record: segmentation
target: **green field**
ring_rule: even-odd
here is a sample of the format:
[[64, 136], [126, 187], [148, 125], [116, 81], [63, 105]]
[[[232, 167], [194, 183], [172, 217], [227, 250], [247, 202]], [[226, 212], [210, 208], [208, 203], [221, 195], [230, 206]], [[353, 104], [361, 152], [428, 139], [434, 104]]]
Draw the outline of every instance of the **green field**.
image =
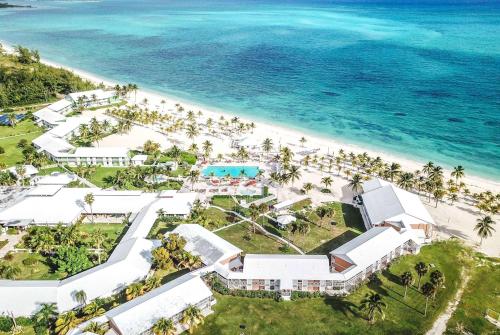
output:
[[[13, 265], [19, 268], [22, 272], [15, 278], [21, 280], [46, 280], [61, 279], [66, 277], [68, 275], [64, 273], [53, 272], [50, 266], [48, 258], [43, 256], [39, 254], [31, 254], [27, 252], [21, 252], [17, 253], [14, 253], [11, 261], [3, 260], [3, 262]], [[31, 255], [39, 261], [32, 265], [24, 265], [23, 261]]]
[[246, 223], [235, 225], [217, 232], [216, 234], [243, 250], [246, 253], [267, 254], [296, 253], [294, 249], [286, 250], [283, 249], [284, 245], [273, 238], [262, 235], [257, 228], [255, 235], [253, 232], [250, 224]]
[[28, 119], [20, 122], [14, 127], [6, 126], [0, 126], [0, 146], [4, 148], [5, 152], [4, 154], [0, 154], [0, 163], [4, 163], [7, 167], [22, 163], [23, 158], [22, 149], [17, 147], [18, 142], [22, 139], [26, 139], [30, 145], [31, 141], [41, 135], [43, 131], [40, 127], [36, 126], [32, 120]]
[[500, 301], [499, 297], [500, 291], [500, 259], [485, 258], [481, 257], [478, 261], [478, 265], [471, 269], [471, 277], [462, 296], [462, 298], [455, 311], [448, 323], [446, 335], [456, 334], [456, 329], [462, 327], [466, 330], [475, 334], [499, 334], [500, 330], [485, 318], [486, 309], [496, 311], [495, 315], [498, 319], [498, 313], [500, 313]]
[[[246, 298], [216, 295], [217, 303], [214, 307], [215, 313], [207, 317], [204, 325], [198, 327], [194, 334], [233, 334], [260, 335], [289, 334], [296, 335], [316, 334], [399, 334], [424, 334], [431, 326], [435, 319], [446, 307], [448, 302], [454, 295], [459, 284], [461, 270], [463, 262], [460, 256], [464, 249], [457, 241], [439, 242], [423, 248], [420, 254], [406, 256], [393, 263], [389, 270], [380, 275], [380, 282], [369, 283], [345, 298], [332, 299], [318, 298], [286, 302], [278, 302], [268, 299]], [[399, 284], [399, 275], [405, 271], [413, 269], [414, 265], [420, 261], [431, 263], [446, 275], [445, 287], [437, 294], [436, 300], [430, 302], [427, 318], [423, 315], [425, 303], [425, 297], [413, 287], [409, 289], [407, 298], [403, 299], [404, 288]], [[385, 311], [386, 317], [385, 321], [378, 320], [374, 325], [369, 325], [364, 314], [358, 307], [365, 294], [371, 290], [375, 291], [381, 295], [388, 306]], [[423, 282], [427, 281], [429, 275], [425, 275]], [[240, 325], [245, 325], [245, 330], [240, 329]]]

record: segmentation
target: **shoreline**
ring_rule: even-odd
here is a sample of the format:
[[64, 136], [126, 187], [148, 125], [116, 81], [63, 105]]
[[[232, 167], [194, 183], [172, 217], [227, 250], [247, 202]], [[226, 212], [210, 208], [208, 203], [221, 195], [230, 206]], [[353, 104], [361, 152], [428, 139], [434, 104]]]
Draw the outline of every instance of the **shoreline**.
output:
[[[365, 152], [372, 157], [380, 156], [386, 162], [396, 162], [400, 164], [402, 169], [409, 171], [421, 170], [425, 162], [405, 158], [393, 153], [389, 153], [379, 149], [367, 149], [355, 144], [347, 143], [341, 141], [330, 137], [316, 134], [311, 134], [306, 131], [295, 129], [292, 127], [280, 124], [276, 124], [271, 121], [254, 118], [242, 117], [230, 111], [218, 109], [210, 106], [206, 106], [177, 97], [149, 89], [139, 89], [137, 92], [137, 102], [141, 102], [144, 98], [148, 98], [148, 104], [160, 106], [160, 100], [166, 100], [165, 109], [175, 109], [175, 104], [181, 104], [185, 110], [202, 111], [205, 117], [212, 117], [215, 121], [222, 115], [226, 118], [231, 118], [236, 116], [242, 121], [248, 123], [253, 122], [257, 126], [254, 135], [260, 133], [264, 136], [272, 138], [276, 145], [278, 143], [294, 146], [300, 148], [299, 138], [304, 137], [307, 139], [306, 148], [319, 148], [321, 152], [325, 153], [330, 152], [338, 152], [339, 149], [343, 149], [347, 153], [352, 151], [357, 154]], [[76, 68], [58, 63], [42, 57], [40, 61], [47, 65], [68, 70], [79, 76], [96, 84], [104, 83], [102, 84], [112, 87], [120, 83], [111, 79], [102, 77], [97, 74], [92, 73]], [[471, 189], [472, 192], [489, 190], [495, 192], [500, 192], [500, 181], [471, 174], [466, 170], [466, 175], [463, 180]], [[2, 40], [0, 40], [6, 51], [10, 52], [14, 51], [12, 45]], [[445, 175], [449, 177], [451, 170], [448, 168], [443, 168]], [[265, 138], [261, 136], [261, 141]]]

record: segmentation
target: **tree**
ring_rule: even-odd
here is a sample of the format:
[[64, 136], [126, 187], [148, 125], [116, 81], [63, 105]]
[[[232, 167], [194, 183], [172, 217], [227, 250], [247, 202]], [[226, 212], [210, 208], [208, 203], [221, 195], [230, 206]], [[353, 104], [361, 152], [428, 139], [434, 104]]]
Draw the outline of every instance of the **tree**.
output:
[[188, 175], [187, 179], [191, 184], [191, 188], [193, 191], [194, 185], [198, 180], [200, 176], [200, 171], [198, 170], [191, 170]]
[[57, 317], [57, 308], [55, 303], [42, 303], [39, 310], [33, 315], [32, 319], [34, 323], [34, 329], [36, 334], [40, 334], [47, 335], [48, 333], [47, 329], [50, 328]]
[[302, 146], [303, 148], [304, 146], [307, 141], [307, 139], [305, 137], [301, 137], [300, 142]]
[[312, 183], [308, 182], [303, 185], [303, 189], [306, 194], [310, 192], [314, 187]]
[[299, 166], [292, 165], [288, 170], [287, 174], [288, 178], [292, 183], [292, 187], [293, 186], [294, 182], [299, 179], [301, 178], [301, 174]]
[[439, 201], [443, 199], [443, 198], [446, 194], [446, 191], [444, 189], [440, 188], [436, 188], [433, 192], [433, 196], [435, 200], [435, 207], [437, 207]]
[[428, 305], [428, 300], [435, 295], [436, 289], [436, 288], [432, 283], [428, 282], [423, 285], [422, 286], [422, 292], [426, 298], [426, 303], [425, 307], [424, 316], [426, 316]]
[[332, 185], [333, 181], [331, 177], [327, 176], [321, 179], [321, 183], [324, 184], [326, 189], [330, 189], [328, 188]]
[[186, 128], [186, 133], [189, 139], [191, 139], [194, 143], [194, 140], [199, 133], [199, 131], [197, 127], [194, 123], [190, 123], [192, 124], [188, 124], [188, 125]]
[[196, 325], [199, 323], [203, 323], [204, 322], [203, 315], [201, 311], [197, 306], [191, 305], [186, 308], [182, 314], [181, 323], [182, 323], [188, 326], [188, 330], [190, 334], [192, 334]]
[[0, 263], [0, 278], [12, 280], [16, 278], [17, 276], [21, 274], [21, 269], [15, 265], [9, 264], [4, 264]]
[[464, 177], [465, 175], [465, 171], [463, 167], [464, 166], [459, 165], [455, 167], [454, 168], [452, 172], [451, 171], [451, 176], [456, 178], [455, 179], [455, 180], [458, 185], [458, 180]]
[[78, 323], [76, 315], [74, 311], [70, 311], [58, 316], [60, 317], [56, 320], [55, 327], [55, 331], [57, 335], [63, 335], [67, 334], [70, 330], [76, 327]]
[[487, 238], [492, 236], [493, 232], [496, 231], [494, 227], [495, 223], [492, 219], [491, 216], [484, 216], [484, 217], [477, 219], [477, 222], [474, 228], [480, 238], [480, 245], [482, 245], [483, 239]]
[[106, 323], [99, 324], [98, 322], [92, 321], [85, 327], [84, 331], [87, 332], [89, 332], [94, 334], [103, 335], [106, 333], [109, 328]]
[[361, 175], [357, 173], [355, 174], [354, 174], [352, 178], [349, 182], [348, 185], [354, 193], [360, 193], [362, 190], [363, 179]]
[[404, 272], [401, 276], [401, 281], [403, 285], [405, 288], [404, 298], [406, 298], [407, 292], [408, 287], [413, 283], [413, 276], [411, 272], [407, 271], [408, 272]]
[[260, 212], [259, 208], [254, 204], [249, 205], [250, 217], [252, 221], [252, 229], [254, 234], [256, 233], [256, 229], [255, 222], [256, 222], [260, 215]]
[[423, 262], [419, 262], [415, 265], [415, 269], [419, 278], [418, 281], [418, 289], [420, 289], [421, 279], [428, 271], [428, 266]]
[[152, 330], [155, 335], [174, 335], [176, 332], [176, 327], [175, 327], [173, 322], [171, 319], [161, 318], [154, 324]]
[[105, 309], [102, 306], [102, 304], [99, 299], [97, 299], [91, 302], [83, 308], [83, 313], [91, 318], [94, 318], [101, 315], [105, 313]]
[[203, 142], [202, 147], [203, 153], [205, 158], [208, 159], [213, 150], [213, 146], [211, 142], [207, 140]]
[[100, 227], [93, 232], [91, 237], [94, 244], [97, 250], [98, 259], [98, 263], [101, 264], [101, 247], [106, 238], [106, 234], [104, 233]]
[[152, 253], [153, 259], [153, 263], [155, 267], [163, 270], [167, 270], [173, 266], [173, 262], [169, 251], [164, 247], [159, 247], [155, 249], [154, 249]]
[[125, 296], [127, 301], [129, 301], [143, 294], [144, 285], [141, 283], [133, 283], [127, 287], [125, 291]]
[[397, 183], [398, 186], [406, 190], [410, 190], [413, 186], [415, 182], [413, 173], [407, 172], [405, 172], [400, 175], [400, 176]]
[[76, 301], [81, 305], [81, 306], [86, 305], [87, 297], [86, 293], [84, 290], [80, 290], [76, 292], [75, 292], [74, 296]]
[[83, 246], [79, 247], [71, 246], [60, 246], [53, 257], [49, 258], [59, 272], [66, 272], [70, 275], [73, 275], [89, 268], [92, 266], [92, 262], [89, 260], [88, 253], [87, 249]]
[[273, 148], [273, 143], [272, 139], [268, 138], [267, 138], [263, 141], [262, 146], [262, 150], [267, 154], [269, 154]]
[[87, 193], [84, 198], [84, 202], [89, 206], [91, 215], [91, 222], [94, 223], [94, 219], [93, 210], [92, 206], [95, 200], [95, 198], [93, 194], [91, 193]]
[[145, 284], [145, 289], [149, 291], [157, 288], [161, 286], [162, 283], [161, 278], [161, 277], [153, 275], [153, 276], [150, 277], [146, 279]]
[[430, 273], [430, 280], [432, 284], [436, 287], [435, 293], [433, 298], [435, 298], [435, 294], [437, 293], [438, 289], [440, 289], [443, 285], [445, 281], [445, 279], [444, 275], [441, 271], [437, 270], [435, 270]]
[[377, 314], [379, 314], [382, 320], [386, 319], [385, 318], [385, 314], [383, 309], [387, 307], [386, 303], [382, 299], [382, 297], [378, 294], [373, 292], [369, 292], [371, 293], [366, 294], [365, 298], [361, 302], [360, 309], [366, 311], [368, 316], [369, 323], [374, 323]]

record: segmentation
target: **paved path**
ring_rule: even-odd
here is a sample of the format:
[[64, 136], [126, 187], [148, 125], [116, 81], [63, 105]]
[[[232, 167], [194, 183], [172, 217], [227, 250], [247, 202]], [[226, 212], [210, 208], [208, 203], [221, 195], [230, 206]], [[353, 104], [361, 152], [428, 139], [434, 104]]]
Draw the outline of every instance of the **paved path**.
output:
[[[218, 209], [224, 212], [232, 214], [242, 219], [242, 220], [236, 223], [237, 224], [240, 224], [244, 222], [248, 222], [253, 224], [257, 227], [267, 236], [271, 236], [276, 239], [285, 244], [287, 244], [298, 252], [299, 254], [304, 255], [305, 253], [299, 248], [289, 241], [268, 231], [258, 223], [251, 220], [234, 211], [224, 210], [226, 209], [216, 206], [210, 205], [210, 207]], [[234, 224], [223, 227], [217, 230], [221, 230], [236, 224]]]
[[434, 323], [432, 328], [425, 335], [442, 335], [446, 330], [448, 322], [452, 315], [456, 309], [462, 297], [465, 288], [471, 276], [464, 270], [461, 275], [463, 279], [459, 288], [456, 293], [454, 298], [449, 303], [445, 311], [438, 317]]
[[0, 236], [0, 241], [7, 240], [8, 240], [8, 242], [5, 246], [0, 249], [0, 258], [2, 258], [10, 251], [14, 249], [15, 249], [15, 245], [20, 242], [22, 238], [26, 233], [27, 232], [22, 232], [16, 235], [10, 235], [6, 234]]

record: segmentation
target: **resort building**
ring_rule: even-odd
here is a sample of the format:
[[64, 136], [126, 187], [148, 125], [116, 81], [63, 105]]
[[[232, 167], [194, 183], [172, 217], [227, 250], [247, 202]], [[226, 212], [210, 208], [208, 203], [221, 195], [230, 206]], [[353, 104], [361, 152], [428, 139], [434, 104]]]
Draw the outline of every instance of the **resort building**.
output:
[[205, 316], [212, 313], [212, 307], [216, 302], [211, 291], [199, 276], [187, 274], [162, 286], [106, 312], [103, 316], [98, 317], [81, 324], [75, 329], [69, 332], [69, 335], [77, 335], [90, 334], [84, 330], [90, 322], [96, 322], [100, 324], [107, 323], [112, 334], [129, 335], [136, 335], [147, 334], [159, 319], [163, 318], [173, 320], [177, 335], [188, 328], [181, 321], [183, 312], [190, 306], [197, 306]]
[[119, 101], [118, 97], [115, 91], [105, 91], [101, 89], [96, 89], [98, 90], [94, 90], [79, 92], [71, 93], [66, 97], [73, 105], [77, 105], [81, 104], [87, 108], [98, 107], [108, 105]]
[[54, 172], [49, 175], [41, 176], [37, 176], [32, 179], [31, 182], [32, 185], [60, 185], [65, 186], [73, 182], [79, 181], [78, 180], [77, 174], [69, 173], [58, 172]]
[[409, 230], [413, 231], [420, 244], [427, 243], [431, 241], [433, 231], [434, 221], [417, 195], [397, 187], [392, 184], [377, 178], [363, 183], [363, 193], [358, 196], [358, 202], [365, 225], [367, 229], [374, 227], [385, 226], [389, 226], [399, 231]]
[[11, 312], [15, 315], [30, 315], [37, 311], [42, 303], [55, 303], [59, 311], [63, 312], [80, 306], [75, 296], [76, 291], [85, 290], [88, 301], [101, 297], [107, 297], [120, 292], [128, 285], [143, 279], [149, 274], [152, 262], [151, 252], [157, 246], [154, 241], [146, 239], [160, 211], [181, 216], [187, 215], [197, 195], [193, 193], [170, 193], [168, 197], [159, 197], [155, 194], [132, 191], [108, 191], [92, 189], [64, 189], [57, 185], [46, 185], [34, 188], [30, 194], [19, 203], [0, 212], [0, 222], [4, 225], [57, 223], [62, 222], [73, 222], [77, 216], [83, 213], [88, 214], [88, 208], [79, 202], [85, 194], [92, 192], [96, 195], [93, 207], [94, 213], [109, 216], [132, 212], [131, 217], [132, 223], [106, 262], [90, 269], [62, 280], [0, 280], [0, 312]]

